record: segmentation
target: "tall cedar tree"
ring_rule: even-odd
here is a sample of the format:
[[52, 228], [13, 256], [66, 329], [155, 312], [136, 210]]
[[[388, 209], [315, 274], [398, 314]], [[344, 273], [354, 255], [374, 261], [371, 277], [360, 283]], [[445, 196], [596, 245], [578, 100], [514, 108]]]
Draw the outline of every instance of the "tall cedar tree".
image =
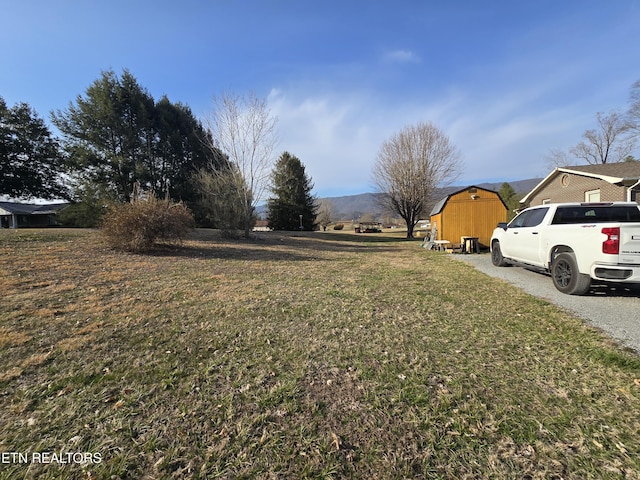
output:
[[21, 103], [9, 108], [0, 96], [0, 194], [18, 198], [28, 198], [37, 197], [49, 199], [66, 197], [67, 193], [60, 181], [60, 175], [64, 169], [63, 161], [56, 141], [52, 136], [45, 123], [27, 103]]
[[501, 187], [498, 193], [505, 204], [508, 210], [507, 215], [507, 220], [509, 221], [515, 217], [515, 213], [519, 206], [519, 197], [513, 188], [508, 182], [504, 182]]
[[125, 70], [120, 78], [112, 71], [107, 71], [87, 89], [84, 97], [80, 96], [64, 111], [59, 110], [52, 115], [52, 121], [62, 133], [66, 151], [73, 161], [77, 177], [85, 184], [90, 183], [110, 192], [121, 201], [130, 201], [134, 184], [138, 184], [158, 197], [184, 201], [191, 206], [200, 198], [191, 178], [200, 170], [217, 164], [218, 159], [213, 156], [207, 145], [211, 143], [211, 137], [187, 106], [171, 103], [165, 96], [156, 102], [150, 94], [140, 86], [132, 74]]
[[317, 211], [316, 202], [311, 193], [313, 186], [311, 180], [306, 174], [304, 165], [297, 157], [285, 151], [276, 162], [272, 175], [272, 183], [271, 190], [274, 196], [268, 199], [268, 226], [275, 230], [300, 230], [302, 225], [302, 230], [314, 230]]

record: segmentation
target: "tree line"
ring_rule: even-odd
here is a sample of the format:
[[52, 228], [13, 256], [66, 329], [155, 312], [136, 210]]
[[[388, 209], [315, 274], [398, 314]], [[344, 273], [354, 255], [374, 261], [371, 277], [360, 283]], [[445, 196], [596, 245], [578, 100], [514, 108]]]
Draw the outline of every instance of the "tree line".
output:
[[[113, 71], [106, 71], [66, 109], [52, 112], [51, 120], [61, 133], [61, 138], [54, 138], [41, 118], [25, 102], [9, 108], [0, 96], [0, 193], [14, 197], [67, 198], [75, 202], [75, 209], [68, 209], [79, 223], [96, 219], [106, 201], [129, 202], [137, 187], [153, 196], [183, 202], [191, 209], [198, 225], [243, 230], [247, 237], [254, 222], [257, 204], [268, 190], [269, 227], [280, 230], [314, 229], [320, 212], [322, 226], [328, 225], [327, 214], [311, 194], [313, 186], [300, 159], [285, 151], [273, 165], [276, 119], [272, 117], [265, 101], [254, 96], [224, 95], [215, 99], [215, 108], [205, 124], [195, 118], [188, 106], [170, 101], [166, 96], [156, 101], [126, 69], [119, 78]], [[402, 217], [407, 224], [407, 237], [411, 238], [416, 223], [430, 212], [436, 189], [450, 184], [459, 176], [462, 166], [459, 151], [436, 125], [428, 121], [405, 127], [383, 142], [373, 167], [372, 179], [382, 196], [383, 206]], [[584, 132], [582, 140], [568, 151], [551, 150], [548, 156], [555, 166], [573, 163], [605, 163], [634, 160], [632, 155], [640, 130], [640, 80], [632, 85], [629, 110], [596, 114], [597, 126]], [[513, 193], [504, 185], [503, 198], [508, 202], [513, 200]]]
[[[215, 109], [205, 123], [196, 118], [187, 105], [172, 102], [165, 96], [157, 100], [125, 69], [120, 77], [112, 70], [105, 72], [65, 109], [51, 112], [51, 121], [60, 133], [60, 137], [54, 136], [42, 118], [25, 102], [9, 107], [0, 96], [0, 194], [16, 198], [66, 199], [73, 203], [64, 213], [69, 223], [81, 226], [94, 226], [107, 203], [129, 202], [138, 194], [187, 204], [199, 226], [244, 230], [246, 236], [255, 222], [255, 209], [273, 179], [277, 183], [277, 172], [272, 172], [276, 122], [264, 101], [252, 95], [242, 96], [227, 94], [215, 99]], [[310, 182], [299, 159], [286, 152], [281, 156], [299, 161], [298, 183], [308, 191], [303, 203], [296, 208], [307, 217], [304, 229], [314, 228], [315, 214]], [[270, 221], [274, 228], [284, 229], [289, 223], [282, 223], [275, 214]], [[280, 201], [291, 202], [276, 196], [269, 203], [276, 211]]]
[[[411, 238], [418, 221], [428, 215], [436, 200], [434, 196], [438, 187], [448, 186], [459, 177], [462, 166], [459, 152], [446, 135], [435, 125], [429, 122], [421, 122], [415, 125], [408, 126], [393, 135], [383, 143], [378, 153], [372, 174], [372, 180], [382, 194], [383, 205], [403, 218], [407, 227], [407, 237]], [[625, 111], [616, 110], [596, 115], [597, 126], [584, 132], [582, 139], [577, 145], [566, 151], [556, 149], [549, 152], [546, 160], [555, 167], [581, 163], [598, 164], [635, 160], [632, 155], [640, 132], [640, 80], [632, 84], [629, 109]], [[510, 184], [504, 183], [499, 193], [511, 211], [517, 204], [517, 196]]]

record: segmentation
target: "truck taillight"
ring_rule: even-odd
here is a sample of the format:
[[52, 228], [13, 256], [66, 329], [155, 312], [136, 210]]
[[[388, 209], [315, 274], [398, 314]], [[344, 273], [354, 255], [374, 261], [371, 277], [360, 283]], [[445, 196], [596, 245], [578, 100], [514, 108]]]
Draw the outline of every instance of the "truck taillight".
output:
[[606, 254], [619, 254], [619, 247], [620, 227], [607, 227], [602, 229], [602, 233], [609, 237], [602, 243], [602, 252]]

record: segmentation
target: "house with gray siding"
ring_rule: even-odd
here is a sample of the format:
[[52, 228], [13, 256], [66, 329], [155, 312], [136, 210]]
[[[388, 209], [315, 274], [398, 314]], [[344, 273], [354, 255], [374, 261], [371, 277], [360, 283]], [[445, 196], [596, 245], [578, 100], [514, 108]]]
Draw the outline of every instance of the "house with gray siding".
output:
[[534, 206], [549, 203], [589, 202], [632, 201], [640, 202], [640, 161], [635, 161], [617, 163], [560, 167], [556, 168], [527, 194], [520, 202], [522, 206]]

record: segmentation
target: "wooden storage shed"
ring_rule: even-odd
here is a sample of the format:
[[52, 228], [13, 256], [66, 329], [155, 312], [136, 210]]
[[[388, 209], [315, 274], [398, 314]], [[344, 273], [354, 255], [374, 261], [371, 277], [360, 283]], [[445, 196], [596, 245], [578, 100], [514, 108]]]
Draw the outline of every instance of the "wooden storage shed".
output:
[[508, 209], [498, 193], [494, 191], [475, 186], [469, 186], [448, 195], [437, 203], [432, 210], [430, 218], [432, 231], [436, 231], [437, 237], [430, 240], [447, 240], [453, 244], [462, 243], [462, 237], [476, 237], [481, 247], [488, 248], [492, 233], [499, 222], [506, 222]]

